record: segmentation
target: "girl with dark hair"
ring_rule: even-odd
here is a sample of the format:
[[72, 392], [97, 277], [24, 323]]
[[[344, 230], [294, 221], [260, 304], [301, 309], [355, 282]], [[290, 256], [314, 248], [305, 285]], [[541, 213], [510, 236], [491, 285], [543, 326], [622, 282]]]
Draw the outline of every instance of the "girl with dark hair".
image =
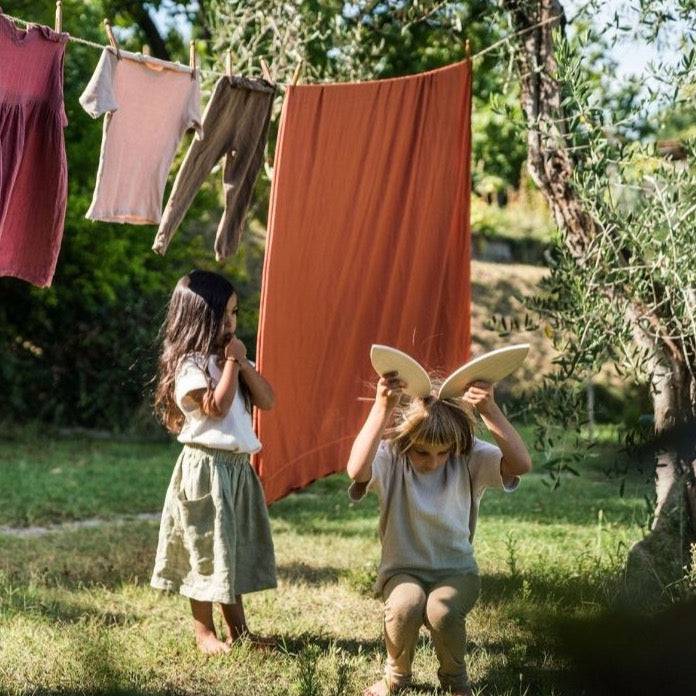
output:
[[[167, 315], [162, 328], [163, 340], [159, 363], [154, 407], [160, 419], [183, 445], [165, 498], [154, 570], [151, 585], [158, 589], [180, 593], [190, 599], [197, 645], [206, 654], [229, 652], [232, 641], [244, 637], [262, 645], [268, 642], [249, 633], [242, 601], [242, 594], [276, 587], [275, 559], [267, 510], [260, 482], [248, 459], [262, 447], [252, 428], [251, 408], [271, 409], [274, 399], [272, 388], [246, 357], [246, 346], [235, 336], [239, 298], [232, 285], [217, 273], [195, 270], [179, 280], [169, 303]], [[212, 609], [213, 602], [220, 604], [227, 635], [224, 642], [216, 635]]]

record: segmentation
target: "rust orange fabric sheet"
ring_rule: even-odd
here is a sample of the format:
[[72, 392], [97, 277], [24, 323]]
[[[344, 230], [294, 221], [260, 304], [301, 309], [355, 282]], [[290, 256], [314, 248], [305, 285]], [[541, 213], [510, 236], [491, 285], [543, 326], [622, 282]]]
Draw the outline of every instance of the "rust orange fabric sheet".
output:
[[264, 448], [255, 461], [269, 504], [323, 476], [343, 470], [351, 444], [368, 410], [377, 378], [369, 362], [370, 344], [384, 343], [406, 351], [428, 369], [448, 372], [467, 360], [470, 341], [470, 241], [471, 65], [466, 61], [420, 75], [372, 82], [288, 87], [277, 145], [263, 277], [257, 363], [276, 391], [275, 409], [257, 414], [256, 428]]

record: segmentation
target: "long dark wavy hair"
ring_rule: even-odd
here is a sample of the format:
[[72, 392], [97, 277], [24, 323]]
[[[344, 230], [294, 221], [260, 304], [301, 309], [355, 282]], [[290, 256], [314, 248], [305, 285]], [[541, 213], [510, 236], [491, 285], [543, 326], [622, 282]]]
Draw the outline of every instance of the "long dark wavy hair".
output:
[[[176, 372], [183, 358], [193, 353], [201, 359], [201, 367], [205, 370], [209, 389], [213, 389], [211, 378], [207, 370], [208, 360], [211, 355], [221, 355], [230, 336], [221, 336], [221, 330], [224, 324], [226, 307], [231, 295], [237, 294], [232, 284], [220, 274], [201, 270], [194, 270], [181, 278], [177, 283], [169, 302], [165, 320], [160, 330], [162, 346], [158, 362], [157, 384], [155, 391], [154, 406], [156, 415], [170, 432], [179, 433], [184, 423], [184, 415], [176, 404], [174, 391]], [[251, 412], [251, 395], [244, 380], [239, 380], [247, 409]]]

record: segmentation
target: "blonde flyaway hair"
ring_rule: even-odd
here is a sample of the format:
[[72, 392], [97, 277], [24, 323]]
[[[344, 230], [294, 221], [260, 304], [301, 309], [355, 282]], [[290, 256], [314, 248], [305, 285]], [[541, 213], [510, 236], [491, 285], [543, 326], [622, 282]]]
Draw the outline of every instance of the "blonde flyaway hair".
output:
[[453, 397], [445, 399], [439, 399], [434, 396], [420, 397], [405, 396], [395, 410], [393, 425], [384, 435], [398, 455], [404, 455], [415, 443], [449, 446], [453, 455], [458, 456], [469, 454], [473, 446], [475, 421], [472, 407], [460, 397]]

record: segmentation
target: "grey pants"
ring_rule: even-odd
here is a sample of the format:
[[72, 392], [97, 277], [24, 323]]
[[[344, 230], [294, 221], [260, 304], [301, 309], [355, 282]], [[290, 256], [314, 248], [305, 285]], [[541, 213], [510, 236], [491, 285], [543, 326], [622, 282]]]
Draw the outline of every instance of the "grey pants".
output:
[[420, 627], [424, 624], [429, 629], [439, 664], [438, 677], [443, 689], [455, 689], [467, 687], [468, 679], [465, 663], [465, 649], [466, 641], [465, 618], [477, 600], [480, 590], [480, 579], [478, 575], [469, 574], [447, 577], [432, 583], [425, 583], [413, 576], [402, 573], [389, 579], [383, 589], [384, 607], [384, 629], [387, 654], [385, 677], [390, 688], [397, 688], [407, 685], [411, 679], [411, 665], [413, 660]]
[[221, 260], [235, 253], [240, 239], [244, 218], [263, 159], [275, 91], [275, 87], [263, 80], [252, 80], [236, 76], [219, 78], [204, 114], [202, 124], [203, 135], [194, 137], [176, 178], [152, 247], [159, 255], [165, 253], [171, 239], [198, 191], [215, 164], [224, 156], [223, 182], [225, 209], [217, 230], [215, 245], [216, 259]]

